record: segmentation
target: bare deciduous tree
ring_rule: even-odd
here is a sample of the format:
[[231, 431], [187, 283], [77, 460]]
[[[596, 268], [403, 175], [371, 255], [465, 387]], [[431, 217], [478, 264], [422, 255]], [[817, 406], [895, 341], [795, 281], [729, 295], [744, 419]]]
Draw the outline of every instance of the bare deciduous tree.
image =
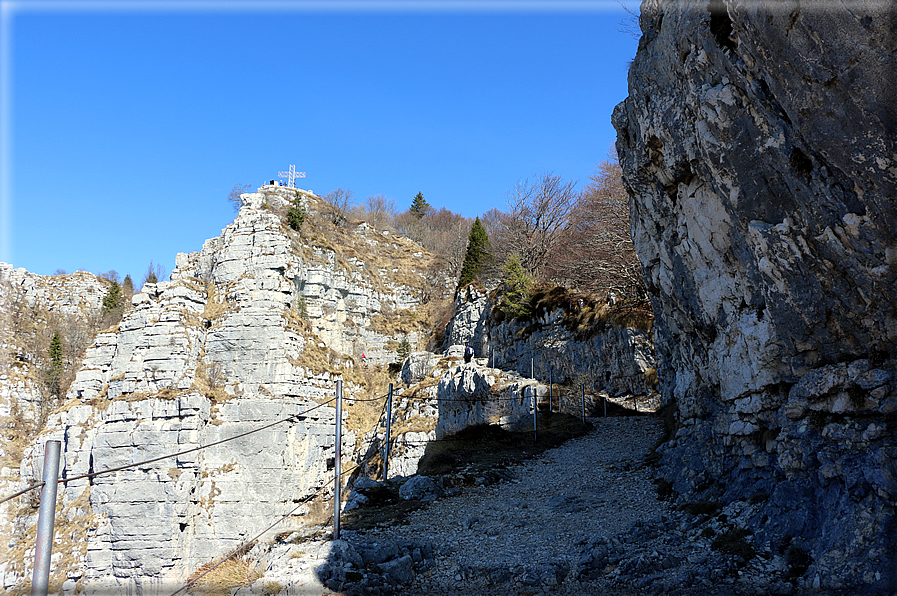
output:
[[628, 195], [623, 185], [621, 169], [613, 152], [608, 160], [599, 163], [597, 173], [593, 176], [576, 203], [570, 217], [565, 244], [569, 247], [560, 253], [554, 264], [552, 275], [565, 285], [577, 287], [585, 291], [614, 293], [619, 297], [643, 298], [645, 294], [639, 261], [630, 236]]
[[321, 197], [324, 201], [324, 217], [338, 227], [345, 227], [348, 222], [348, 216], [352, 203], [353, 191], [339, 188]]
[[381, 194], [373, 196], [367, 198], [364, 205], [365, 211], [363, 218], [372, 226], [378, 229], [385, 230], [393, 229], [392, 223], [396, 215], [397, 210], [394, 200]]
[[247, 192], [251, 186], [250, 184], [235, 184], [234, 186], [228, 195], [228, 200], [233, 206], [235, 212], [238, 212], [242, 206], [242, 202], [241, 195]]
[[509, 214], [491, 211], [483, 218], [489, 233], [497, 266], [501, 266], [512, 255], [516, 254], [525, 270], [538, 279], [544, 279], [545, 268], [554, 253], [563, 242], [570, 213], [578, 198], [575, 181], [565, 182], [558, 176], [550, 173], [541, 175], [532, 181], [528, 179], [518, 183], [508, 196]]

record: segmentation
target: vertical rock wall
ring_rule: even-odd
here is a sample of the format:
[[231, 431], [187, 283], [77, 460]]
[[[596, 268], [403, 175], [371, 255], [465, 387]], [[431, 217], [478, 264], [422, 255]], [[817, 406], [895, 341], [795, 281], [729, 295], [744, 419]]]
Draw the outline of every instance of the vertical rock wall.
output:
[[614, 111], [618, 150], [629, 189], [632, 233], [654, 305], [658, 369], [663, 396], [676, 404], [681, 429], [663, 452], [664, 473], [686, 500], [752, 500], [754, 536], [782, 549], [795, 545], [814, 560], [803, 581], [815, 588], [894, 588], [894, 528], [897, 385], [897, 94], [897, 14], [890, 3], [686, 1], [671, 3], [650, 0], [642, 3], [640, 47], [630, 70], [629, 97]]

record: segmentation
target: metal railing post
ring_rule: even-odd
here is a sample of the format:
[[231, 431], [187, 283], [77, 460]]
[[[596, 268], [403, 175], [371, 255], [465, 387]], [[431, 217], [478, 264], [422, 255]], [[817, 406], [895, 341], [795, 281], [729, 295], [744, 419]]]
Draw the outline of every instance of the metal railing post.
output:
[[551, 365], [549, 365], [549, 412], [553, 412], [553, 369]]
[[341, 489], [341, 429], [342, 401], [343, 389], [341, 380], [337, 380], [336, 389], [336, 412], [335, 435], [335, 481], [334, 490], [334, 520], [333, 539], [336, 540], [340, 538], [340, 511]]
[[50, 440], [45, 443], [45, 448], [42, 478], [44, 484], [42, 488], [40, 501], [35, 556], [31, 592], [31, 596], [46, 596], [48, 592], [50, 567], [52, 549], [59, 467], [61, 447], [61, 442], [57, 440]]
[[388, 397], [386, 415], [386, 427], [384, 453], [383, 459], [384, 463], [383, 472], [383, 480], [388, 481], [388, 469], [390, 446], [391, 414], [392, 401], [393, 397], [393, 385], [391, 382], [388, 387]]
[[533, 418], [534, 426], [534, 442], [537, 442], [537, 398], [535, 385], [532, 388], [533, 393], [532, 396]]

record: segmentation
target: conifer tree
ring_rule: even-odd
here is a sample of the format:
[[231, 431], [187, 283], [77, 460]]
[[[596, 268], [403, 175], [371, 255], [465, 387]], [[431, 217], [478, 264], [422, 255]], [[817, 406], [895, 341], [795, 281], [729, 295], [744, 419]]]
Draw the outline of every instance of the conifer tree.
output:
[[290, 228], [296, 231], [300, 230], [306, 217], [306, 210], [302, 205], [300, 197], [297, 192], [297, 195], [287, 213], [287, 221]]
[[398, 347], [397, 351], [397, 355], [400, 363], [404, 363], [405, 360], [411, 355], [412, 347], [408, 338], [407, 333], [403, 338]]
[[103, 312], [106, 313], [110, 312], [120, 307], [123, 303], [122, 288], [117, 282], [112, 281], [108, 291], [103, 300]]
[[530, 302], [530, 292], [535, 282], [533, 277], [523, 267], [517, 254], [510, 257], [503, 269], [503, 279], [504, 293], [499, 306], [501, 311], [511, 318], [518, 319], [528, 319], [532, 313]]
[[485, 228], [477, 216], [469, 234], [467, 251], [465, 256], [456, 291], [477, 279], [483, 265], [489, 257], [491, 248], [489, 238]]
[[48, 353], [50, 360], [50, 365], [46, 373], [46, 380], [47, 386], [51, 394], [58, 395], [60, 390], [62, 373], [63, 373], [63, 349], [61, 335], [58, 329], [52, 337], [49, 348]]
[[409, 210], [419, 219], [420, 219], [432, 208], [424, 198], [421, 192], [418, 192], [416, 196], [414, 197], [413, 202]]
[[134, 294], [134, 288], [132, 279], [129, 274], [124, 277], [121, 287], [122, 293], [126, 299], [130, 299]]

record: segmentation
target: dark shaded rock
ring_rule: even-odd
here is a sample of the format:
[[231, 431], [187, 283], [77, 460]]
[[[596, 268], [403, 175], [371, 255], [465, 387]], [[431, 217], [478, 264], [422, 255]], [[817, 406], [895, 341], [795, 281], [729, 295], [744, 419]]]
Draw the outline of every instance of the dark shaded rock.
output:
[[[770, 544], [801, 535], [811, 562], [797, 583], [810, 589], [881, 591], [897, 589], [894, 510], [897, 500], [893, 411], [897, 410], [897, 200], [897, 78], [897, 13], [891, 3], [868, 1], [842, 8], [778, 3], [687, 0], [673, 3], [643, 2], [640, 20], [643, 35], [630, 72], [630, 97], [614, 111], [617, 147], [630, 193], [631, 228], [655, 312], [655, 335], [661, 394], [676, 404], [679, 432], [662, 452], [661, 469], [674, 490], [689, 502], [717, 501], [724, 505], [760, 494], [770, 495], [748, 525], [755, 538]], [[714, 581], [726, 570], [712, 569], [707, 579]]]

